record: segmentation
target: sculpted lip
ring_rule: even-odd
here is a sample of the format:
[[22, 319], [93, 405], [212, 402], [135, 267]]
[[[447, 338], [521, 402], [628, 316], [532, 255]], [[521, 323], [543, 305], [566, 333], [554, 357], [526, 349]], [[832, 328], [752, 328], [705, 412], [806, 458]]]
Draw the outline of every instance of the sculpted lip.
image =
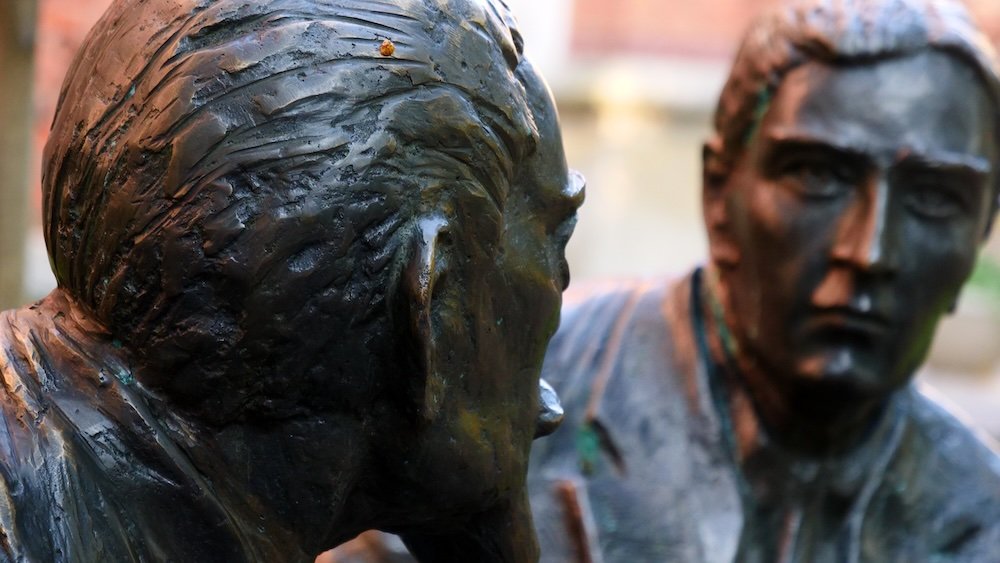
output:
[[559, 262], [559, 272], [558, 276], [559, 286], [562, 291], [566, 291], [569, 286], [571, 277], [569, 264], [566, 258], [561, 258]]
[[808, 333], [825, 332], [844, 332], [871, 337], [880, 337], [890, 333], [891, 325], [886, 315], [872, 312], [863, 312], [847, 307], [833, 307], [829, 308], [818, 309], [811, 313], [807, 319], [805, 327]]
[[566, 290], [570, 283], [570, 268], [565, 253], [565, 249], [570, 237], [575, 229], [577, 218], [577, 214], [573, 212], [573, 215], [564, 221], [557, 229], [555, 234], [560, 242], [560, 250], [558, 268], [559, 266], [558, 278], [559, 286], [562, 291]]

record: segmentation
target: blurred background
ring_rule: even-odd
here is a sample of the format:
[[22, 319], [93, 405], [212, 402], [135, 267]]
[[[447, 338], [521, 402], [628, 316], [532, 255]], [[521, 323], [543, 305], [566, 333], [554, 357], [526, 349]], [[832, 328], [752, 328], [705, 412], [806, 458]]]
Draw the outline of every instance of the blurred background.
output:
[[[507, 0], [518, 16], [529, 55], [549, 81], [559, 105], [569, 163], [588, 177], [588, 200], [568, 252], [575, 284], [594, 278], [664, 276], [684, 273], [706, 256], [706, 245], [700, 218], [700, 148], [709, 133], [710, 116], [740, 35], [754, 14], [775, 0]], [[40, 156], [56, 104], [63, 76], [89, 27], [98, 19], [111, 0], [0, 0], [0, 125], [0, 310], [42, 297], [54, 286], [40, 230]], [[993, 237], [957, 312], [941, 329], [924, 378], [996, 436], [1000, 436], [1000, 250], [1000, 236]], [[968, 5], [995, 43], [1000, 41], [1000, 0], [968, 0]]]

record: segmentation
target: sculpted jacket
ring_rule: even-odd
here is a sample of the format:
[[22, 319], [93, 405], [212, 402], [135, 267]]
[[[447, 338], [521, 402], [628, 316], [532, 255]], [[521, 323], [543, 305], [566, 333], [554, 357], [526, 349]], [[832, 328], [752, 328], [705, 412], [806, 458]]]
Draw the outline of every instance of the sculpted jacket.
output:
[[730, 417], [733, 407], [751, 408], [745, 396], [734, 396], [724, 384], [707, 348], [699, 272], [692, 276], [670, 286], [662, 284], [604, 286], [569, 294], [561, 327], [550, 347], [542, 375], [560, 392], [568, 416], [555, 435], [536, 443], [529, 478], [544, 563], [575, 561], [604, 562], [806, 563], [973, 562], [1000, 561], [1000, 458], [994, 449], [913, 385], [898, 391], [862, 445], [841, 458], [807, 459], [789, 453], [756, 428], [738, 432]]
[[221, 479], [213, 479], [194, 469], [191, 456], [198, 454], [176, 437], [186, 436], [184, 427], [165, 429], [171, 417], [153, 414], [157, 403], [134, 379], [119, 343], [81, 315], [59, 291], [37, 306], [0, 313], [0, 374], [3, 384], [0, 399], [0, 562], [74, 563], [173, 562], [199, 561], [206, 552], [219, 555], [214, 561], [273, 561], [312, 560], [277, 548], [284, 532], [268, 528], [262, 512]]

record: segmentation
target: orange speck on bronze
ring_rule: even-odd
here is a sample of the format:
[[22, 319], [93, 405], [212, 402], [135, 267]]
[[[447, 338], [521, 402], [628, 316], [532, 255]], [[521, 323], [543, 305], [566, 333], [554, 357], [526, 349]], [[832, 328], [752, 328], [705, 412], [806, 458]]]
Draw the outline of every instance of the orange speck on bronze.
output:
[[388, 39], [384, 39], [379, 48], [379, 51], [382, 56], [388, 57], [393, 55], [395, 51], [395, 46], [393, 42]]

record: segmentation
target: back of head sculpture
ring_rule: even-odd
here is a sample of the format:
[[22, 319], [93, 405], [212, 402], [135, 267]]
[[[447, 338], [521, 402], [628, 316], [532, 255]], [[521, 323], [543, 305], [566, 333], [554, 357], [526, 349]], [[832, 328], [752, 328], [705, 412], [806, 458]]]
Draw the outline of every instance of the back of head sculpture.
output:
[[[91, 34], [67, 81], [46, 154], [44, 182], [45, 230], [57, 281], [131, 346], [171, 366], [184, 385], [226, 385], [227, 373], [199, 373], [200, 381], [185, 381], [185, 368], [237, 352], [287, 362], [330, 348], [350, 349], [367, 344], [388, 355], [393, 343], [370, 342], [369, 334], [388, 331], [389, 289], [399, 281], [401, 256], [413, 243], [420, 217], [465, 211], [469, 230], [491, 222], [496, 238], [515, 175], [539, 139], [523, 85], [515, 74], [520, 60], [518, 40], [499, 4], [484, 2], [386, 3], [383, 11], [371, 11], [367, 2], [219, 1], [117, 2]], [[237, 348], [266, 335], [268, 349]], [[475, 197], [477, 209], [461, 209], [456, 199]], [[382, 55], [382, 40], [391, 40], [395, 53]], [[295, 341], [294, 349], [282, 349], [282, 341]], [[271, 368], [250, 363], [241, 369]]]
[[[560, 294], [567, 281], [563, 254], [583, 185], [566, 171], [554, 108], [543, 82], [521, 55], [521, 40], [503, 3], [495, 0], [159, 0], [118, 0], [92, 31], [66, 80], [44, 161], [44, 220], [47, 243], [58, 283], [137, 358], [136, 379], [183, 412], [215, 426], [330, 412], [360, 426], [371, 443], [355, 451], [377, 461], [362, 480], [383, 503], [385, 527], [439, 519], [439, 513], [414, 509], [439, 504], [453, 517], [520, 494], [538, 407], [538, 372], [547, 340], [557, 325]], [[383, 477], [394, 485], [378, 492]]]

